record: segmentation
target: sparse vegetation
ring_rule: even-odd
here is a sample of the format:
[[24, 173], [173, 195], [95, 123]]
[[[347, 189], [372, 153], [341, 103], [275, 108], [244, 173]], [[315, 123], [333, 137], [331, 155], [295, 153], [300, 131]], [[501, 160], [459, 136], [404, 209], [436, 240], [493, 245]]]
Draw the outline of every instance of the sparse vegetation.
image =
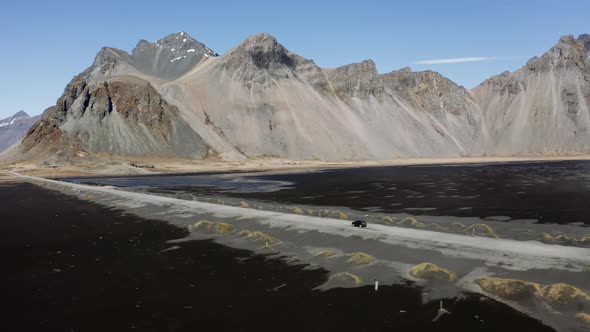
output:
[[514, 279], [505, 279], [501, 278], [485, 277], [475, 281], [484, 291], [503, 298], [511, 300], [520, 300], [534, 296], [534, 298], [555, 309], [574, 309], [590, 306], [590, 296], [586, 293], [578, 288], [567, 284], [561, 283], [544, 286], [537, 283]]
[[375, 261], [375, 257], [372, 256], [368, 254], [361, 252], [358, 252], [347, 255], [349, 257], [346, 262], [355, 265], [367, 265], [372, 263]]
[[485, 277], [475, 281], [484, 291], [502, 298], [510, 300], [522, 300], [534, 295], [540, 288], [540, 285], [538, 284], [516, 279], [509, 279], [490, 277]]
[[351, 283], [356, 285], [360, 285], [362, 283], [362, 279], [356, 275], [353, 274], [348, 272], [342, 272], [332, 275], [329, 279], [329, 281], [335, 281], [347, 283]]
[[411, 226], [413, 227], [422, 229], [426, 227], [426, 225], [420, 222], [414, 218], [412, 217], [406, 217], [399, 222], [398, 225], [404, 225]]
[[576, 316], [577, 319], [583, 323], [590, 325], [590, 314], [584, 313], [577, 313]]
[[396, 217], [386, 216], [382, 218], [383, 223], [388, 224], [386, 225], [394, 224], [397, 220], [397, 218]]
[[319, 217], [326, 217], [331, 218], [344, 220], [348, 220], [349, 216], [345, 213], [341, 211], [337, 210], [333, 210], [333, 211], [325, 209], [323, 209], [318, 212]]
[[187, 227], [189, 231], [196, 230], [194, 229], [207, 231], [212, 232], [219, 235], [224, 235], [233, 231], [234, 230], [234, 226], [230, 224], [221, 222], [199, 221]]
[[259, 242], [265, 243], [269, 245], [271, 245], [275, 244], [279, 242], [279, 240], [269, 235], [259, 231], [254, 231], [244, 230], [240, 232], [240, 236], [243, 237], [255, 240]]
[[294, 207], [290, 209], [290, 212], [296, 214], [300, 214], [300, 215], [304, 214], [304, 212], [301, 208], [297, 207]]
[[323, 250], [315, 254], [314, 256], [319, 257], [331, 257], [337, 254], [336, 253], [334, 250], [325, 249], [327, 250]]
[[452, 283], [456, 281], [457, 277], [456, 273], [443, 268], [437, 265], [430, 263], [422, 263], [412, 267], [409, 272], [410, 275], [415, 278], [431, 281]]
[[500, 237], [496, 234], [495, 230], [486, 224], [473, 224], [463, 230], [464, 233], [470, 235], [488, 236], [496, 238]]

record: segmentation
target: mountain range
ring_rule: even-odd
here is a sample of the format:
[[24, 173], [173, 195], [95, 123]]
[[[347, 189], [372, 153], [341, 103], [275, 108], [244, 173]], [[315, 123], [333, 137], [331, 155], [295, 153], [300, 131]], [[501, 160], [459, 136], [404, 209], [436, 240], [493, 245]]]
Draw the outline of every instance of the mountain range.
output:
[[20, 111], [8, 118], [0, 120], [0, 155], [2, 154], [19, 143], [21, 139], [25, 136], [30, 127], [42, 117], [40, 116], [30, 117], [25, 111]]
[[371, 59], [335, 68], [321, 68], [312, 61], [289, 51], [272, 36], [264, 33], [251, 36], [225, 54], [220, 55], [182, 31], [153, 42], [141, 40], [130, 54], [122, 50], [105, 47], [97, 55], [92, 65], [69, 83], [55, 105], [47, 109], [40, 120], [31, 127], [20, 145], [7, 154], [11, 160], [64, 160], [73, 162], [105, 156], [181, 158], [188, 159], [243, 160], [249, 158], [274, 157], [297, 160], [381, 160], [414, 157], [520, 156], [590, 154], [590, 35], [565, 36], [545, 54], [531, 59], [520, 69], [490, 78], [469, 91], [434, 71], [413, 72], [409, 67], [380, 75]]

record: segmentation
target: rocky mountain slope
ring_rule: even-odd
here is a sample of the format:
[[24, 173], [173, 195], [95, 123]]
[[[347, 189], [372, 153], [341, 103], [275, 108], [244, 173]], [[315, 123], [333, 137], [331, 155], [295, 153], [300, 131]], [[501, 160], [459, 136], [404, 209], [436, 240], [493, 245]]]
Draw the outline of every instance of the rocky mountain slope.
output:
[[523, 69], [491, 78], [470, 92], [434, 71], [414, 72], [407, 68], [380, 75], [371, 60], [335, 68], [321, 68], [312, 61], [291, 52], [268, 34], [253, 35], [221, 56], [183, 32], [178, 32], [152, 43], [142, 40], [131, 53], [111, 48], [102, 48], [92, 65], [70, 83], [56, 105], [45, 112], [41, 121], [32, 128], [13, 157], [23, 159], [55, 157], [73, 159], [109, 155], [144, 157], [155, 156], [200, 159], [209, 157], [225, 160], [266, 157], [297, 159], [346, 160], [390, 159], [408, 157], [443, 157], [588, 153], [590, 148], [588, 102], [589, 36], [565, 37], [545, 55], [531, 59]]
[[0, 155], [17, 144], [26, 134], [29, 129], [34, 123], [40, 119], [41, 116], [31, 117], [23, 111], [19, 111], [19, 112], [8, 118], [0, 120]]
[[[478, 145], [484, 140], [477, 124], [483, 116], [466, 90], [434, 73], [413, 73], [408, 70], [382, 75], [377, 74], [374, 64], [370, 61], [334, 69], [322, 69], [312, 61], [292, 53], [267, 34], [259, 34], [250, 37], [220, 58], [210, 58], [177, 80], [165, 83], [160, 88], [164, 96], [178, 107], [193, 129], [208, 139], [208, 143], [224, 158], [272, 156], [294, 159], [352, 160], [369, 159], [386, 159], [415, 156], [459, 156], [478, 153], [483, 149]], [[429, 95], [431, 89], [440, 89]]]
[[532, 58], [525, 66], [514, 72], [506, 72], [485, 81], [471, 91], [481, 108], [489, 125], [490, 134], [495, 154], [510, 155], [554, 155], [584, 153], [590, 153], [590, 35], [581, 35], [577, 39], [572, 36], [563, 36], [557, 44], [542, 56]]

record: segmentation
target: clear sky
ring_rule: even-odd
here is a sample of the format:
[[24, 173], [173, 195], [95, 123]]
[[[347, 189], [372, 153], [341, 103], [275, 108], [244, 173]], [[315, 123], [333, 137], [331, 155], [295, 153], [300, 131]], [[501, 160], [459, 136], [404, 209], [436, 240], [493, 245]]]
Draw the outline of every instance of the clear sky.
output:
[[[46, 1], [4, 0], [0, 6], [0, 35], [2, 46], [0, 53], [0, 95], [1, 99], [0, 118], [6, 117], [22, 109], [32, 115], [40, 114], [44, 109], [54, 104], [71, 78], [89, 66], [102, 46], [111, 46], [130, 51], [140, 39], [155, 40], [177, 31], [185, 31], [221, 55], [251, 34], [267, 31], [293, 52], [314, 60], [321, 67], [332, 67], [373, 58], [381, 74], [410, 65], [413, 70], [435, 70], [467, 88], [474, 87], [487, 77], [520, 67], [532, 56], [540, 55], [554, 45], [561, 35], [590, 33], [590, 0], [474, 0], [456, 1], [448, 0], [376, 1], [370, 0], [348, 1], [297, 0], [293, 1], [234, 1], [230, 0], [184, 1], [127, 1], [121, 0], [79, 1]], [[471, 58], [460, 60], [443, 59]]]

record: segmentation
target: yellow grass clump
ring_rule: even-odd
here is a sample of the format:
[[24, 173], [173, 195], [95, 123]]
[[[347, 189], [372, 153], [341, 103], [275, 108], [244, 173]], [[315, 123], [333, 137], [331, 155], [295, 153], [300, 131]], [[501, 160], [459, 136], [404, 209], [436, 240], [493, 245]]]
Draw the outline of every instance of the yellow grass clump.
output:
[[590, 325], [590, 314], [584, 313], [577, 313], [576, 316], [577, 319], [583, 323]]
[[477, 235], [490, 236], [495, 238], [499, 238], [494, 229], [489, 226], [486, 224], [473, 224], [466, 228], [463, 232], [467, 234], [472, 235], [472, 234]]
[[291, 213], [303, 215], [304, 213], [304, 212], [301, 208], [297, 207], [294, 207], [290, 209], [290, 211]]
[[255, 231], [243, 230], [240, 234], [241, 237], [244, 237], [268, 244], [268, 245], [272, 245], [278, 242], [279, 242], [279, 240], [269, 235], [259, 231]]
[[233, 225], [221, 222], [199, 221], [187, 227], [189, 231], [196, 229], [216, 233], [214, 234], [224, 235], [233, 231], [234, 227]]
[[590, 244], [590, 234], [583, 236], [579, 241], [583, 244]]
[[323, 250], [315, 254], [314, 256], [319, 257], [330, 257], [336, 255], [336, 252], [333, 250], [325, 249], [327, 250]]
[[590, 296], [581, 290], [573, 286], [561, 283], [541, 287], [536, 294], [539, 299], [553, 307], [558, 309], [568, 306], [575, 306], [579, 305], [584, 306], [590, 305]]
[[243, 201], [240, 202], [240, 207], [245, 208], [249, 208], [250, 206], [247, 202]]
[[490, 277], [484, 277], [475, 281], [475, 283], [479, 285], [483, 291], [505, 299], [516, 300], [524, 299], [533, 295], [540, 289], [540, 285], [535, 283], [525, 281], [516, 279], [510, 279]]
[[388, 225], [393, 224], [397, 221], [397, 218], [395, 217], [386, 216], [382, 218], [382, 221], [386, 224]]
[[405, 225], [410, 226], [417, 228], [421, 228], [421, 229], [426, 227], [426, 225], [420, 222], [414, 218], [412, 217], [407, 217], [403, 219], [397, 224], [401, 225]]
[[219, 204], [223, 205], [225, 204], [224, 200], [218, 199], [217, 198], [214, 202], [215, 204]]
[[583, 291], [573, 286], [567, 284], [561, 283], [544, 286], [536, 283], [515, 279], [508, 279], [489, 277], [479, 279], [475, 281], [484, 291], [503, 298], [511, 300], [517, 300], [529, 297], [533, 295], [540, 301], [556, 309], [584, 307], [590, 306], [590, 296]]
[[410, 275], [415, 278], [431, 281], [444, 282], [448, 282], [452, 283], [456, 281], [457, 277], [456, 273], [445, 269], [437, 265], [430, 263], [422, 263], [412, 267], [409, 271]]
[[466, 227], [465, 225], [459, 222], [454, 222], [450, 224], [449, 229], [449, 230], [457, 232], [459, 232], [465, 229]]
[[349, 219], [349, 216], [345, 213], [341, 211], [337, 210], [335, 210], [331, 211], [326, 209], [323, 209], [319, 211], [319, 216], [322, 217], [326, 217], [338, 219], [347, 220]]
[[375, 257], [372, 256], [368, 254], [361, 252], [355, 252], [357, 253], [348, 254], [349, 257], [346, 262], [354, 265], [367, 265], [372, 263], [375, 261]]
[[346, 213], [339, 211], [333, 211], [333, 216], [338, 219], [347, 220], [349, 219], [349, 217]]
[[362, 279], [356, 275], [353, 274], [348, 272], [342, 272], [332, 275], [329, 279], [329, 281], [335, 281], [348, 283], [352, 283], [356, 285], [360, 285], [362, 283]]
[[95, 199], [95, 196], [88, 194], [84, 194], [83, 193], [82, 198], [87, 200], [91, 200]]
[[551, 235], [547, 233], [542, 233], [540, 237], [539, 238], [540, 241], [544, 242], [548, 242], [553, 243], [551, 242], [570, 243], [575, 243], [577, 239], [569, 237], [565, 235], [561, 234], [554, 236]]

